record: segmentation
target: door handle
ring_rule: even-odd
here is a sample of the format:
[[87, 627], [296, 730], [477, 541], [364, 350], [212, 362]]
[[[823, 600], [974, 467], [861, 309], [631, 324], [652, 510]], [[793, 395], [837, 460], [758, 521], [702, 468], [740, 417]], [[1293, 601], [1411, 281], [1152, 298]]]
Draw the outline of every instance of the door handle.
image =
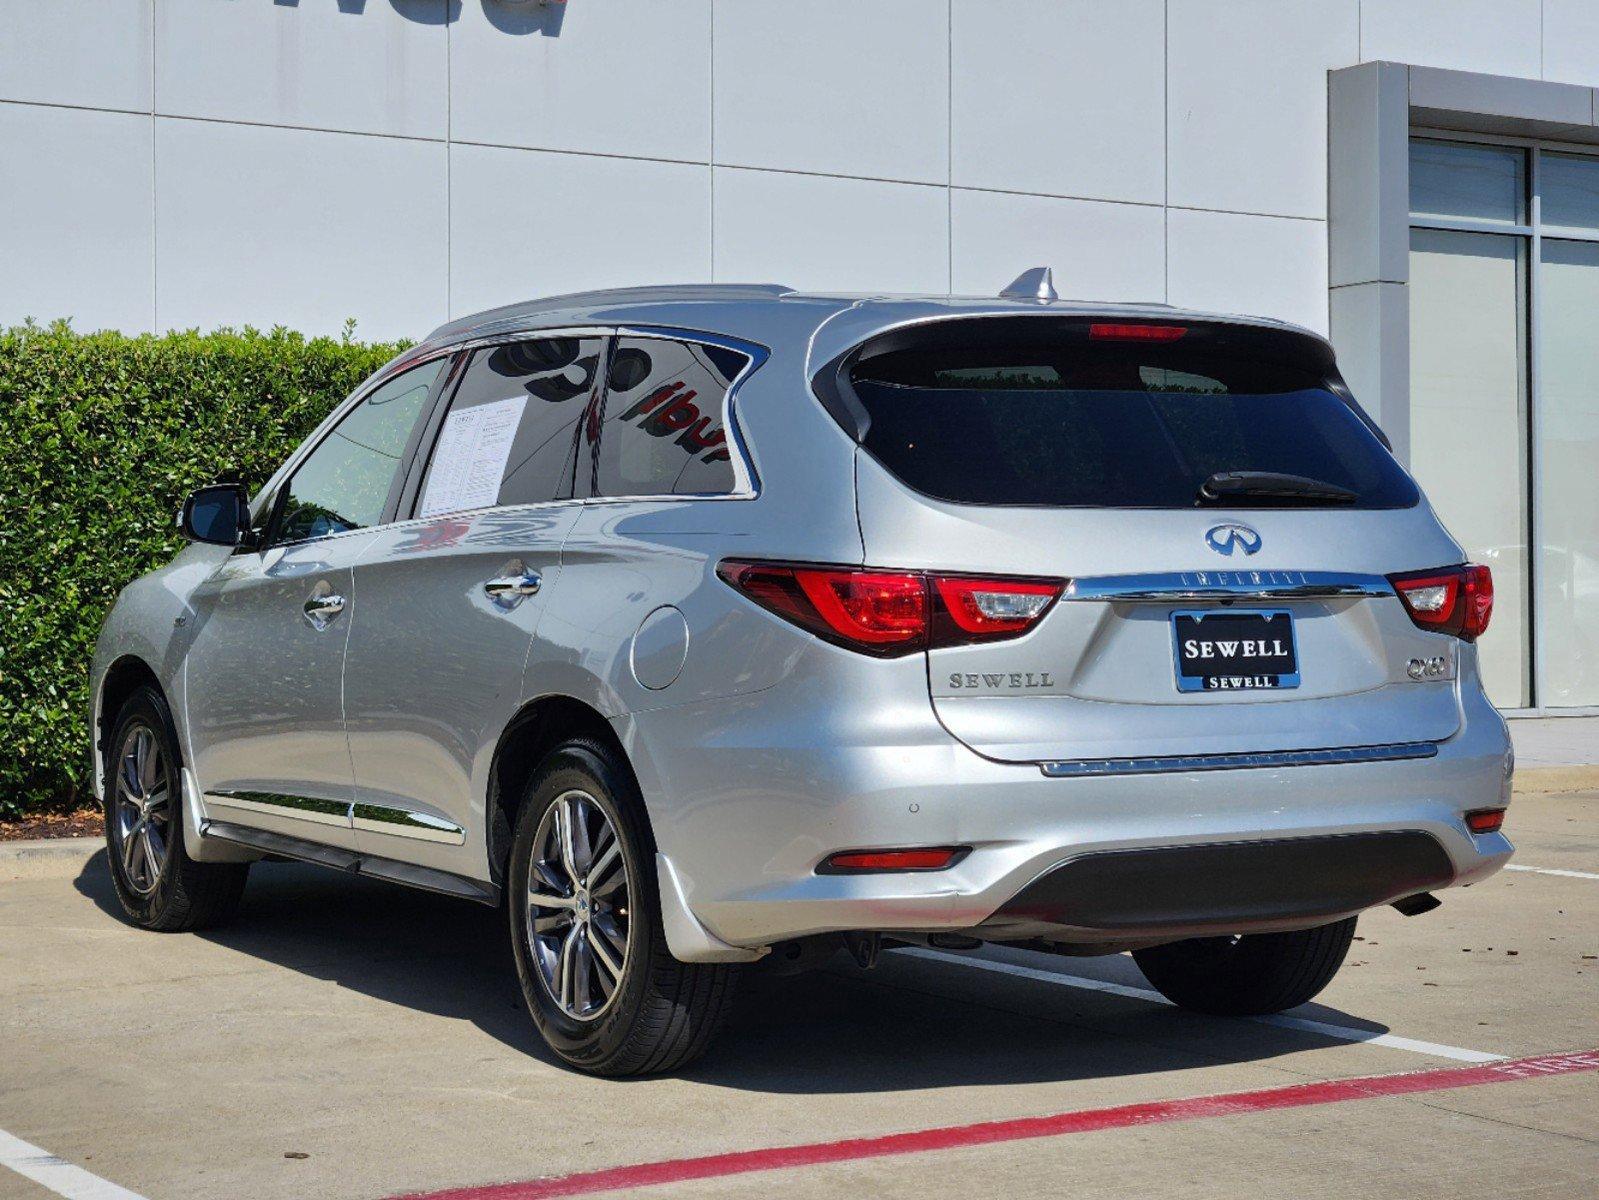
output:
[[343, 596], [331, 593], [313, 595], [304, 602], [303, 611], [306, 620], [318, 631], [325, 630], [335, 617], [341, 613], [347, 602]]
[[521, 598], [534, 595], [541, 589], [541, 577], [532, 571], [519, 574], [506, 575], [489, 580], [483, 584], [483, 590], [490, 598], [503, 603], [513, 603]]

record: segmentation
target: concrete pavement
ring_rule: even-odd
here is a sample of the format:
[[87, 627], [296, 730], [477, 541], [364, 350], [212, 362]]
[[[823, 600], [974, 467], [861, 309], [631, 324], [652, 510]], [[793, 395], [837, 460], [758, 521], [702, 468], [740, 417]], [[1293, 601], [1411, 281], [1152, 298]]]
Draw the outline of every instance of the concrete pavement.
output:
[[[499, 912], [295, 864], [257, 866], [238, 922], [208, 935], [151, 935], [119, 919], [98, 850], [0, 861], [0, 1129], [151, 1200], [203, 1197], [380, 1197], [658, 1160], [1458, 1065], [1450, 1051], [1517, 1057], [1599, 1047], [1599, 878], [1599, 797], [1595, 792], [1519, 795], [1509, 826], [1521, 866], [1579, 873], [1508, 872], [1474, 888], [1447, 892], [1441, 910], [1409, 920], [1385, 908], [1364, 918], [1350, 962], [1319, 1001], [1295, 1015], [1343, 1034], [1192, 1016], [1136, 995], [1147, 987], [1129, 957], [1075, 960], [991, 948], [979, 956], [887, 954], [873, 972], [842, 964], [803, 977], [751, 979], [733, 1026], [706, 1061], [678, 1079], [602, 1082], [567, 1072], [549, 1060], [521, 1010]], [[1330, 1196], [1593, 1196], [1599, 1172], [1599, 1072], [1397, 1097], [1385, 1097], [667, 1185], [648, 1195], [861, 1195], [928, 1197], [1069, 1192], [1074, 1196]], [[37, 1200], [53, 1193], [0, 1168], [0, 1197]]]

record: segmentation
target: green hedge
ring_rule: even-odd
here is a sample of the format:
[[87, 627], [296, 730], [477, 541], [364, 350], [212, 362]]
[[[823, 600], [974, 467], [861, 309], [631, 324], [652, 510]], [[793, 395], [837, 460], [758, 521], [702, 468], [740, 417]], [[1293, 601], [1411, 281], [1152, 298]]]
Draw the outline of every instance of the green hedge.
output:
[[0, 751], [0, 818], [81, 803], [88, 795], [87, 673], [98, 630], [117, 593], [131, 579], [167, 561], [181, 547], [172, 520], [183, 495], [198, 485], [227, 478], [257, 487], [336, 403], [403, 346], [355, 343], [348, 326], [343, 339], [309, 338], [283, 329], [176, 333], [161, 336], [75, 333], [64, 323], [43, 327], [30, 324], [0, 332]]

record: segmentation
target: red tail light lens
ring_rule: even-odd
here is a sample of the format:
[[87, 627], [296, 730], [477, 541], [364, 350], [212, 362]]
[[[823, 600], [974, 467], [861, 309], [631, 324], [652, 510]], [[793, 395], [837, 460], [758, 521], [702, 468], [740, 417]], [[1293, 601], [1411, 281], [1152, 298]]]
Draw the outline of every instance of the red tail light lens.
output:
[[767, 609], [833, 643], [883, 658], [945, 646], [1017, 637], [1035, 626], [1061, 594], [1066, 581], [967, 576], [729, 560], [718, 565], [718, 575]]
[[1169, 342], [1180, 339], [1186, 335], [1188, 328], [1181, 326], [1153, 324], [1115, 323], [1092, 323], [1089, 327], [1089, 337], [1096, 340]]
[[1419, 627], [1457, 636], [1469, 641], [1474, 640], [1487, 629], [1493, 609], [1493, 585], [1490, 568], [1476, 564], [1465, 564], [1430, 571], [1390, 576], [1390, 580], [1413, 621]]
[[837, 852], [825, 859], [817, 868], [818, 874], [832, 874], [919, 871], [936, 871], [948, 867], [965, 855], [966, 847], [934, 847], [902, 850], [866, 850]]
[[914, 574], [836, 570], [796, 570], [793, 575], [807, 599], [831, 630], [851, 641], [879, 646], [894, 646], [922, 640], [927, 627], [927, 594], [922, 580]]

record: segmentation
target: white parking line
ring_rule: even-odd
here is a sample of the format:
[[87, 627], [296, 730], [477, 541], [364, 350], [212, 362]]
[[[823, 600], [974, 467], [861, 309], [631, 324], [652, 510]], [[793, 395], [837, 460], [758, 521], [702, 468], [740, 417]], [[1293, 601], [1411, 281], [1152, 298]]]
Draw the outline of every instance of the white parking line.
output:
[[1515, 864], [1508, 864], [1503, 868], [1506, 870], [1599, 881], [1599, 873], [1594, 873], [1563, 869], [1544, 868]]
[[0, 1129], [0, 1165], [13, 1171], [70, 1200], [144, 1200], [138, 1194], [102, 1179], [85, 1170]]
[[[1170, 1001], [1156, 991], [998, 961], [915, 947], [895, 947], [890, 953], [962, 965], [1047, 983], [1169, 1005]], [[1506, 1056], [1325, 1023], [1301, 1018], [1277, 1014], [1245, 1018], [1258, 1023], [1309, 1032], [1340, 1040], [1376, 1045], [1470, 1063], [1500, 1062]]]

